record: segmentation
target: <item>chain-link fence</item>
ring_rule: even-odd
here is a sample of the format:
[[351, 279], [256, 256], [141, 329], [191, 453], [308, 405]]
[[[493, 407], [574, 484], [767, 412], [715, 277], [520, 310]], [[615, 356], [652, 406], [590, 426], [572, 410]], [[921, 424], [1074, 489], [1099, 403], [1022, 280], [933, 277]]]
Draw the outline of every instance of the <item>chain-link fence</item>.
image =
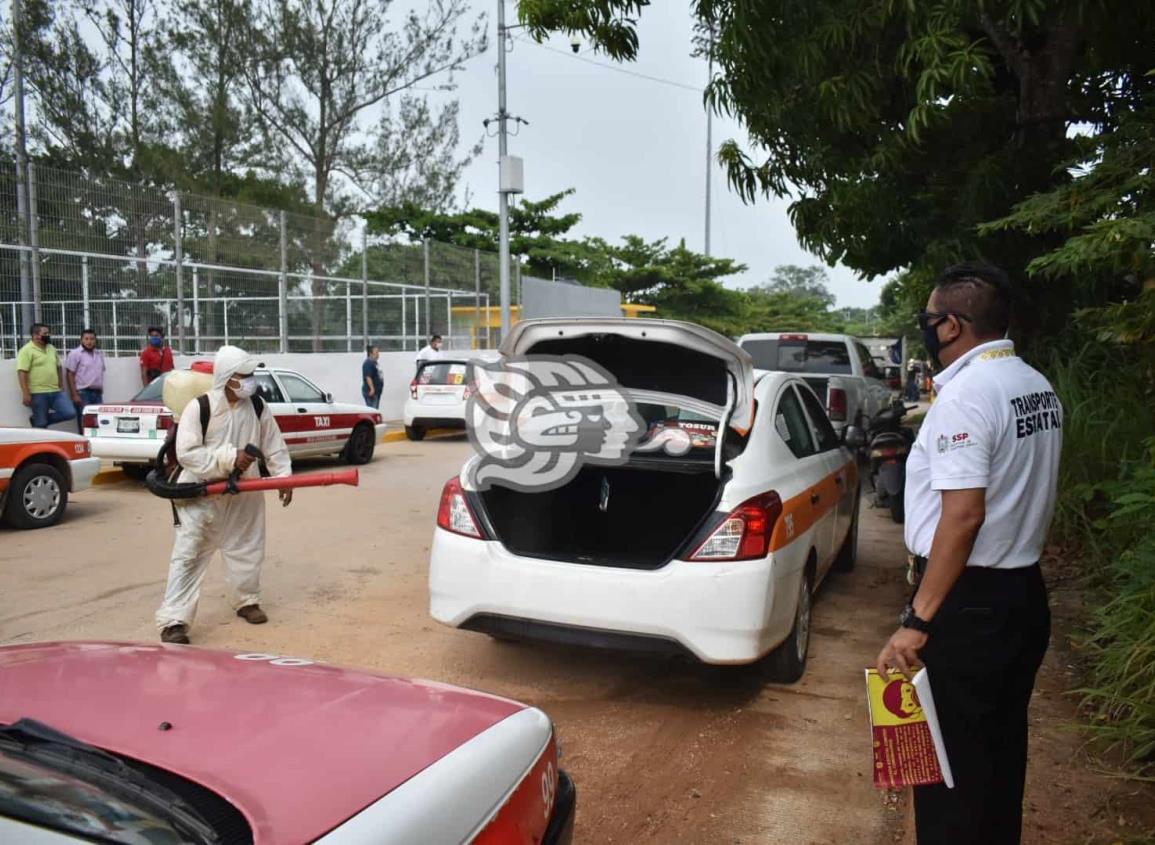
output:
[[[208, 352], [223, 343], [238, 343], [255, 352], [353, 351], [370, 342], [386, 350], [415, 350], [434, 332], [444, 335], [448, 349], [487, 348], [496, 344], [492, 315], [498, 303], [498, 256], [435, 242], [411, 244], [368, 235], [361, 218], [316, 218], [29, 164], [24, 180], [27, 189], [20, 203], [16, 164], [0, 159], [0, 357], [11, 357], [26, 339], [31, 321], [48, 323], [54, 335], [72, 343], [86, 326], [94, 329], [110, 355], [136, 355], [150, 326], [162, 327], [178, 352]], [[511, 268], [513, 297], [518, 301], [517, 266]]]

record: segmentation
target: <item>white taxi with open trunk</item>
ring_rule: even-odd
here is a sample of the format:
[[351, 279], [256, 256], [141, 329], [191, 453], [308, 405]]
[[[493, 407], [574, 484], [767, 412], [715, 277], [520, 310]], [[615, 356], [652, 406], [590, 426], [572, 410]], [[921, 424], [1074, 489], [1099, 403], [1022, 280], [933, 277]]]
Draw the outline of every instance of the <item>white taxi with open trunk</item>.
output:
[[[444, 487], [431, 552], [430, 583], [432, 616], [442, 623], [505, 638], [527, 638], [667, 653], [686, 653], [713, 665], [751, 663], [769, 655], [768, 668], [777, 679], [795, 681], [805, 670], [813, 594], [831, 568], [850, 570], [856, 559], [860, 483], [853, 455], [834, 430], [819, 399], [799, 376], [778, 372], [755, 375], [750, 356], [731, 341], [700, 326], [672, 321], [593, 319], [522, 321], [501, 347], [505, 355], [583, 356], [613, 374], [647, 425], [646, 439], [672, 427], [687, 432], [692, 448], [679, 456], [638, 448], [623, 466], [584, 465], [571, 481], [555, 489], [535, 492], [494, 484], [483, 490], [471, 488], [471, 462]], [[862, 435], [852, 428], [845, 436], [852, 446]]]
[[[332, 396], [295, 371], [279, 368], [261, 369], [255, 371], [261, 397], [275, 417], [292, 458], [337, 455], [353, 464], [369, 463], [386, 427], [379, 412], [365, 405], [335, 402]], [[168, 431], [174, 424], [172, 411], [164, 405], [163, 395], [166, 373], [153, 381], [127, 402], [105, 402], [84, 407], [82, 421], [84, 430], [91, 443], [93, 456], [117, 463], [130, 473], [142, 476], [155, 459]], [[197, 361], [191, 366], [194, 371], [211, 373], [211, 361]]]

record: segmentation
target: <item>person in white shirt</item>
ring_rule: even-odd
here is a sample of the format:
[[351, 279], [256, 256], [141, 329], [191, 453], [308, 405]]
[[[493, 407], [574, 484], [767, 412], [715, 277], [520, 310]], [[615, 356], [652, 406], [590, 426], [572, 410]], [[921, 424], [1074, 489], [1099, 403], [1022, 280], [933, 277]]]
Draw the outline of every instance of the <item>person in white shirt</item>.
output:
[[441, 357], [442, 336], [435, 334], [430, 339], [429, 343], [420, 350], [417, 354], [415, 362], [418, 367], [425, 361], [436, 360]]
[[926, 668], [956, 788], [938, 784], [913, 789], [918, 845], [1017, 845], [1020, 841], [1028, 740], [1027, 714], [1036, 675], [1048, 645], [1051, 618], [1039, 562], [1055, 508], [1063, 419], [1062, 405], [1045, 377], [1016, 355], [1013, 343], [1005, 338], [1009, 323], [1008, 284], [1005, 273], [988, 265], [972, 264], [950, 268], [941, 276], [919, 321], [928, 351], [939, 372], [933, 381], [939, 396], [925, 417], [907, 464], [905, 539], [918, 579], [913, 598], [900, 615], [900, 627], [877, 656], [876, 667], [885, 676], [893, 666], [907, 676], [919, 660]]
[[[263, 492], [244, 492], [237, 494], [177, 500], [178, 519], [164, 600], [154, 617], [163, 642], [188, 644], [188, 629], [195, 618], [202, 583], [210, 560], [219, 549], [224, 560], [225, 577], [235, 614], [252, 624], [263, 624], [268, 618], [259, 605], [260, 573], [265, 551], [265, 512]], [[271, 477], [285, 477], [291, 475], [291, 462], [286, 445], [272, 411], [261, 402], [260, 408], [251, 400], [259, 388], [253, 373], [258, 364], [249, 354], [236, 346], [222, 346], [213, 360], [213, 387], [207, 394], [209, 406], [208, 424], [202, 429], [199, 399], [193, 399], [181, 414], [176, 436], [176, 455], [182, 469], [177, 482], [219, 481], [236, 471], [244, 478], [260, 477], [259, 465], [243, 448], [251, 443], [263, 451]], [[278, 491], [283, 505], [291, 504], [292, 489]]]

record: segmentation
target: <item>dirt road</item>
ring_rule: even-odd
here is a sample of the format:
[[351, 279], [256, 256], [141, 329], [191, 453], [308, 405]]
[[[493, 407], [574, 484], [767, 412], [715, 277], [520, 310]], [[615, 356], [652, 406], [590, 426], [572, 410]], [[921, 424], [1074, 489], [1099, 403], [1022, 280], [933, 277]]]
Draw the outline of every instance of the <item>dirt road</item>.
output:
[[[426, 572], [433, 517], [442, 483], [459, 468], [469, 446], [461, 439], [382, 446], [377, 461], [362, 470], [362, 487], [298, 491], [296, 503], [284, 511], [268, 496], [268, 548], [262, 603], [271, 615], [270, 625], [253, 627], [236, 618], [226, 604], [218, 564], [209, 576], [192, 638], [199, 645], [310, 657], [345, 665], [434, 679], [505, 694], [541, 707], [555, 720], [563, 749], [563, 763], [578, 784], [577, 842], [856, 844], [889, 843], [902, 837], [902, 813], [872, 788], [861, 672], [893, 628], [903, 597], [900, 531], [884, 512], [863, 508], [858, 569], [828, 578], [816, 601], [810, 667], [800, 684], [769, 686], [755, 671], [727, 670], [568, 648], [494, 643], [485, 636], [443, 628], [429, 620]], [[163, 590], [172, 533], [167, 505], [128, 482], [76, 495], [65, 524], [42, 532], [0, 531], [0, 643], [87, 638], [155, 641], [152, 615]]]

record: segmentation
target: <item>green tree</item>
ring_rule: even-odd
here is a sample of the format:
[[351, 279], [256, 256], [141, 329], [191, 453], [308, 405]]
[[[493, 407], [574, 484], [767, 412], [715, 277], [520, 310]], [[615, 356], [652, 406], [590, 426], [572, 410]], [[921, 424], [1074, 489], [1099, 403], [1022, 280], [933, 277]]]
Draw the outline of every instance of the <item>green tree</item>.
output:
[[[1067, 130], [1077, 122], [1097, 133], [1111, 129], [1154, 88], [1149, 46], [1155, 38], [1155, 5], [1069, 0], [1003, 0], [993, 3], [854, 0], [796, 3], [785, 0], [696, 0], [693, 6], [700, 21], [720, 28], [714, 54], [719, 71], [707, 94], [712, 107], [739, 117], [754, 147], [748, 152], [731, 140], [719, 149], [733, 187], [750, 201], [762, 192], [792, 199], [789, 212], [801, 242], [828, 262], [841, 262], [869, 277], [907, 268], [925, 285], [932, 272], [954, 259], [980, 255], [1003, 265], [1018, 279], [1017, 294], [1028, 332], [1062, 319], [1083, 292], [1071, 284], [1040, 286], [1027, 283], [1021, 271], [1032, 259], [1062, 244], [1053, 232], [979, 229], [980, 224], [1005, 216], [1019, 200], [1064, 184], [1071, 177], [1060, 167], [1078, 143]], [[639, 49], [634, 21], [649, 3], [643, 0], [527, 0], [519, 5], [520, 16], [538, 38], [555, 29], [582, 33], [612, 57], [631, 60]]]
[[750, 289], [771, 293], [785, 293], [797, 296], [815, 299], [822, 303], [825, 308], [831, 308], [835, 303], [835, 297], [828, 287], [829, 278], [825, 268], [815, 265], [804, 267], [793, 265], [780, 265], [775, 268], [771, 279], [764, 285]]

